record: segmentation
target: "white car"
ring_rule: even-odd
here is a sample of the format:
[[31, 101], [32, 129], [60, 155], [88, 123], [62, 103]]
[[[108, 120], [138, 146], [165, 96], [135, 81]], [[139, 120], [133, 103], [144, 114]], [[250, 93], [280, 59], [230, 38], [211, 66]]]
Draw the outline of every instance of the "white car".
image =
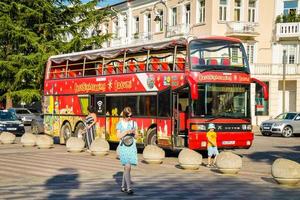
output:
[[23, 108], [13, 108], [11, 109], [15, 111], [17, 117], [22, 121], [25, 126], [31, 126], [31, 132], [35, 134], [43, 133], [44, 132], [43, 115], [39, 112], [35, 110], [31, 109]]
[[288, 113], [283, 113], [279, 115], [273, 119], [267, 120], [262, 122], [260, 126], [260, 130], [263, 136], [270, 136], [273, 134], [280, 134], [284, 137], [290, 137], [295, 134], [300, 134], [300, 113], [294, 112], [286, 112]]

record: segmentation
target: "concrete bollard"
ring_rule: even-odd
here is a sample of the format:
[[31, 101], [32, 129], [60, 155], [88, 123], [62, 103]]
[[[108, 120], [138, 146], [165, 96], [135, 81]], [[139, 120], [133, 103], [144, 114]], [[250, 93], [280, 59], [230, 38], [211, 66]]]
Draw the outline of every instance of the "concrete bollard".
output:
[[23, 146], [24, 147], [32, 147], [36, 145], [37, 136], [31, 133], [26, 133], [22, 135], [21, 139], [21, 143]]
[[150, 164], [160, 164], [162, 163], [164, 158], [165, 158], [165, 154], [164, 150], [159, 147], [152, 145], [147, 145], [144, 150], [143, 153], [143, 157], [145, 161], [146, 162]]
[[178, 161], [180, 166], [184, 169], [192, 170], [196, 170], [199, 169], [199, 168], [202, 163], [202, 155], [197, 152], [190, 149], [184, 148], [186, 149], [181, 150], [178, 156]]
[[2, 132], [0, 135], [0, 143], [5, 144], [13, 144], [15, 141], [16, 137], [13, 133], [7, 132]]
[[38, 135], [37, 137], [36, 144], [38, 148], [43, 149], [52, 148], [53, 146], [53, 138], [47, 135]]
[[286, 185], [295, 185], [299, 183], [300, 181], [300, 164], [294, 161], [282, 158], [277, 158], [273, 163], [271, 169], [271, 173], [273, 177], [279, 184]]
[[95, 155], [96, 157], [96, 155], [103, 156], [108, 154], [110, 149], [109, 143], [104, 139], [102, 138], [99, 138], [95, 139], [92, 143], [90, 148], [91, 152], [91, 155]]
[[217, 167], [220, 172], [224, 174], [237, 174], [240, 170], [242, 167], [242, 161], [241, 157], [231, 152], [221, 152], [218, 156], [216, 162]]
[[84, 149], [85, 143], [81, 138], [75, 137], [71, 137], [67, 140], [66, 145], [66, 147], [68, 152], [77, 153], [82, 152]]

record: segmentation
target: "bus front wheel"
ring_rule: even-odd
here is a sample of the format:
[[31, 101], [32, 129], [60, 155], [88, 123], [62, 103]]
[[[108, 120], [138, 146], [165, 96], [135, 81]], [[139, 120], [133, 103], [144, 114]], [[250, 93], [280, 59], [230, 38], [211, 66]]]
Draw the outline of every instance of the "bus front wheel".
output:
[[157, 133], [156, 128], [153, 128], [148, 130], [147, 139], [147, 145], [153, 145], [157, 146]]
[[68, 122], [64, 124], [61, 128], [61, 133], [60, 133], [64, 140], [65, 143], [72, 135], [72, 133], [71, 126]]

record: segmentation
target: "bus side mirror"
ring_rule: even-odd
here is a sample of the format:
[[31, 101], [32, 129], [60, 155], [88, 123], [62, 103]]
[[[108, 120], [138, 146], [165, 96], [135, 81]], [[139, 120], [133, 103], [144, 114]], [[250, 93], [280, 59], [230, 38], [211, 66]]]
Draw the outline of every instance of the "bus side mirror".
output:
[[263, 91], [263, 96], [265, 98], [263, 99], [267, 101], [269, 97], [268, 91], [268, 87], [267, 84], [266, 84], [263, 82], [255, 78], [251, 78], [251, 82], [253, 83], [257, 83], [258, 84], [262, 87]]
[[197, 100], [199, 98], [198, 89], [197, 82], [190, 76], [188, 76], [187, 79], [189, 85], [191, 89], [191, 99], [193, 100]]

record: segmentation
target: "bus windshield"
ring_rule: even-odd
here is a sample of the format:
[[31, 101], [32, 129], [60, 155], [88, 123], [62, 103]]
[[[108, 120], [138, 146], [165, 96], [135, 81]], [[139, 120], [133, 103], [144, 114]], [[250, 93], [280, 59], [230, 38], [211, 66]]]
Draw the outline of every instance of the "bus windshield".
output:
[[190, 61], [192, 70], [199, 70], [199, 71], [216, 69], [219, 70], [228, 70], [249, 72], [249, 69], [245, 52], [242, 44], [236, 42], [224, 40], [193, 40], [190, 44]]
[[206, 84], [202, 84], [198, 85], [198, 90], [200, 98], [192, 101], [192, 117], [199, 117], [212, 118], [216, 117], [235, 118], [250, 118], [250, 85], [234, 84], [224, 84], [208, 83]]

